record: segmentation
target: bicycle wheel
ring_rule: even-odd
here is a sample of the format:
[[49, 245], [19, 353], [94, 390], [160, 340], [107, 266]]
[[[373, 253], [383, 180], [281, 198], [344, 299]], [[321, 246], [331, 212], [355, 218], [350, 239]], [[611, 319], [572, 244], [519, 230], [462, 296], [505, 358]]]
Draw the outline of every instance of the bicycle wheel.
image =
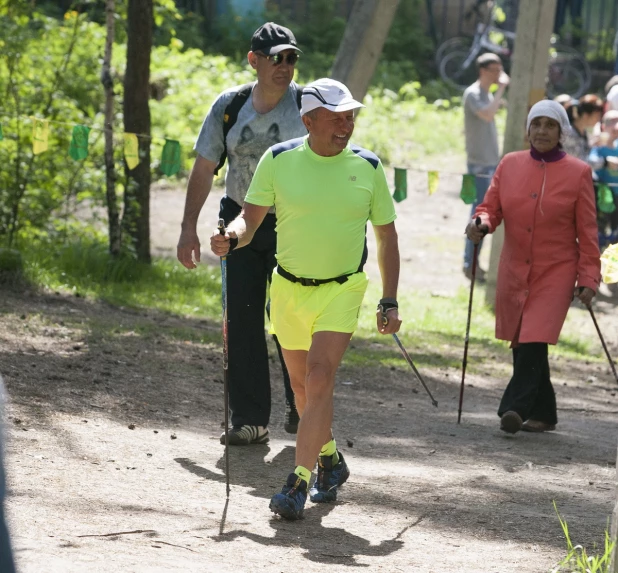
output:
[[477, 71], [473, 61], [466, 67], [463, 66], [469, 58], [469, 51], [456, 51], [448, 54], [441, 60], [439, 67], [439, 72], [442, 79], [453, 86], [463, 90], [476, 81], [477, 77]]
[[472, 38], [461, 36], [451, 38], [445, 41], [438, 46], [434, 58], [435, 63], [437, 68], [439, 68], [441, 60], [448, 54], [455, 51], [469, 51], [472, 44]]
[[588, 63], [581, 54], [573, 50], [565, 51], [557, 51], [552, 50], [549, 60], [547, 90], [550, 97], [565, 93], [570, 95], [576, 99], [584, 95], [590, 86], [591, 80], [591, 71]]

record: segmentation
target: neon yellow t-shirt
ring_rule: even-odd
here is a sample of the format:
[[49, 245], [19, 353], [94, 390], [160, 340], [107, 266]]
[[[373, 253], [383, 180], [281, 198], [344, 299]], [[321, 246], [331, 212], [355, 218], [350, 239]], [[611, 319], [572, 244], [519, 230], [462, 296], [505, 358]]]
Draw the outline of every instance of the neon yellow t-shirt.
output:
[[299, 277], [322, 279], [331, 278], [358, 271], [363, 253], [367, 220], [375, 226], [385, 225], [394, 221], [396, 216], [382, 164], [374, 154], [362, 148], [351, 145], [334, 157], [319, 156], [312, 151], [305, 137], [284, 142], [270, 148], [260, 159], [244, 202], [262, 206], [275, 206], [277, 218], [277, 261], [286, 270]]

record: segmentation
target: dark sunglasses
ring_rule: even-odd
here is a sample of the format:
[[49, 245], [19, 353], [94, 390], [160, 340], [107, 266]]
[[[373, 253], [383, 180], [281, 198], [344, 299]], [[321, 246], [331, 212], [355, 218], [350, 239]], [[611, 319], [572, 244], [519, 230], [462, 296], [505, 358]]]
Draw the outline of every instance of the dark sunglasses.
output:
[[288, 65], [293, 66], [296, 64], [299, 58], [299, 54], [295, 52], [285, 55], [281, 53], [270, 55], [266, 55], [259, 52], [255, 52], [257, 56], [262, 57], [266, 59], [274, 66], [279, 66], [285, 61]]

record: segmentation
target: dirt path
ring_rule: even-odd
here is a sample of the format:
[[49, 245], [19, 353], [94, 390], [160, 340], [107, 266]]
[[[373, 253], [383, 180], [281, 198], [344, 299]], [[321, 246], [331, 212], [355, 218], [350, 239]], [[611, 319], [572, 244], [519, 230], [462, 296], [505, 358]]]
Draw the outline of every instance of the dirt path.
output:
[[[560, 426], [555, 434], [506, 436], [497, 429], [496, 407], [509, 369], [506, 352], [495, 357], [491, 370], [469, 377], [463, 424], [455, 424], [460, 371], [449, 368], [423, 369], [441, 407], [433, 409], [422, 392], [413, 392], [409, 373], [402, 369], [343, 367], [337, 380], [335, 433], [353, 473], [334, 506], [308, 505], [304, 522], [289, 523], [271, 517], [267, 502], [293, 464], [293, 440], [282, 430], [283, 410], [280, 374], [273, 368], [274, 401], [270, 445], [231, 450], [232, 492], [226, 507], [222, 451], [217, 439], [223, 417], [219, 325], [153, 313], [140, 313], [67, 296], [2, 291], [0, 298], [0, 366], [10, 392], [8, 462], [10, 492], [8, 508], [20, 572], [253, 572], [270, 573], [342, 571], [357, 567], [373, 572], [474, 573], [545, 573], [564, 555], [564, 540], [552, 506], [553, 499], [568, 522], [574, 543], [601, 543], [615, 495], [617, 389], [604, 365], [552, 359], [553, 378], [558, 390]], [[403, 287], [451, 296], [465, 283], [460, 271], [462, 233], [467, 209], [457, 198], [458, 180], [443, 178], [438, 194], [427, 198], [423, 179], [411, 176], [409, 199], [398, 206], [404, 264]], [[162, 189], [153, 196], [154, 251], [173, 253], [184, 197], [179, 193]], [[596, 311], [614, 352], [618, 354], [618, 322], [614, 305], [605, 300]], [[592, 337], [594, 332], [584, 311], [574, 308], [570, 318]], [[460, 357], [461, 344], [442, 348], [444, 355]], [[205, 208], [213, 211], [217, 197], [213, 195]], [[173, 333], [186, 327], [186, 341]], [[368, 272], [377, 276], [373, 259]]]

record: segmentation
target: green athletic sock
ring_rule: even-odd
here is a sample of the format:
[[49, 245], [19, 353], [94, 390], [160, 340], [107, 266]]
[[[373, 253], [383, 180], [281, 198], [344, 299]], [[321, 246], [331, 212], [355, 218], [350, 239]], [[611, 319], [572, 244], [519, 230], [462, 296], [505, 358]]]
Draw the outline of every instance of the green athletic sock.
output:
[[332, 457], [332, 466], [336, 465], [339, 461], [339, 457], [336, 446], [336, 442], [334, 438], [327, 443], [323, 446], [320, 452], [320, 456]]
[[309, 484], [311, 478], [311, 474], [312, 472], [306, 468], [302, 466], [297, 466], [294, 472], [294, 473]]

